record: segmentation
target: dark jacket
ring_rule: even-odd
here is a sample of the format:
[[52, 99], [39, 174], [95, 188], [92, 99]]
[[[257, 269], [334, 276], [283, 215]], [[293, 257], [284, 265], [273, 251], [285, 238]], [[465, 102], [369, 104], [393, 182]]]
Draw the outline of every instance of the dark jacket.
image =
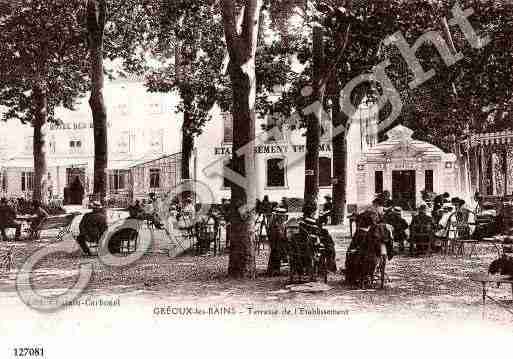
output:
[[15, 208], [12, 207], [7, 204], [4, 204], [0, 205], [0, 225], [3, 224], [7, 224], [11, 223], [16, 220], [16, 216], [17, 214]]
[[98, 242], [103, 234], [108, 228], [106, 215], [100, 211], [94, 211], [85, 214], [82, 219], [79, 225], [80, 235], [84, 235], [87, 236], [89, 241]]
[[424, 234], [432, 234], [434, 230], [434, 225], [432, 217], [424, 213], [419, 213], [413, 217], [412, 221], [410, 225], [410, 231], [412, 239], [417, 233]]

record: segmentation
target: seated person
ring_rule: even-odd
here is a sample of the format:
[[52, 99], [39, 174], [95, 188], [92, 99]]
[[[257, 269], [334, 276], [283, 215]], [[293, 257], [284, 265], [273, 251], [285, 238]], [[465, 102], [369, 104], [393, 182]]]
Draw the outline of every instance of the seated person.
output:
[[373, 218], [373, 214], [368, 212], [362, 212], [357, 219], [358, 224], [356, 232], [352, 239], [346, 254], [345, 269], [345, 282], [351, 285], [363, 286], [370, 280], [374, 273], [378, 261], [378, 257], [381, 253], [380, 245], [376, 238], [372, 233], [373, 229], [376, 225]]
[[144, 219], [144, 210], [139, 200], [136, 200], [134, 204], [128, 207], [129, 214], [129, 218], [142, 219]]
[[299, 230], [290, 237], [289, 246], [291, 275], [297, 275], [302, 282], [304, 276], [309, 275], [311, 280], [313, 280], [314, 259], [315, 251], [315, 246], [318, 245], [319, 229], [315, 220], [309, 217], [305, 217], [298, 220]]
[[150, 222], [158, 229], [163, 229], [163, 225], [159, 216], [159, 204], [157, 199], [154, 193], [150, 193], [150, 200], [145, 206], [142, 210], [140, 219], [146, 220]]
[[30, 229], [32, 238], [37, 238], [38, 234], [37, 230], [40, 225], [45, 219], [49, 217], [49, 215], [47, 211], [42, 207], [42, 205], [39, 201], [35, 200], [32, 202], [33, 206], [33, 213], [34, 217], [31, 221]]
[[319, 225], [320, 229], [320, 241], [325, 252], [326, 257], [327, 261], [326, 266], [327, 264], [327, 270], [331, 272], [336, 273], [337, 269], [336, 261], [336, 257], [335, 244], [333, 239], [329, 232], [324, 228], [322, 228], [322, 224]]
[[418, 209], [418, 214], [413, 217], [410, 226], [410, 253], [414, 252], [413, 251], [413, 244], [416, 247], [417, 253], [426, 251], [428, 247], [424, 244], [417, 244], [417, 242], [424, 241], [426, 240], [426, 236], [432, 236], [434, 228], [432, 217], [426, 214], [427, 208], [427, 204], [421, 204]]
[[401, 216], [401, 207], [394, 207], [385, 213], [384, 219], [385, 223], [390, 224], [393, 229], [392, 231], [393, 241], [398, 242], [400, 251], [404, 251], [404, 242], [407, 240], [406, 229], [408, 229], [408, 224], [406, 220]]
[[[92, 212], [86, 213], [83, 217], [79, 225], [80, 234], [76, 239], [82, 250], [87, 256], [91, 256], [90, 248], [87, 246], [87, 242], [91, 242], [98, 243], [101, 237], [108, 227], [107, 222], [107, 217], [105, 212], [100, 202], [94, 201], [91, 206], [92, 208]], [[109, 245], [110, 248], [110, 242]]]
[[433, 201], [433, 205], [432, 216], [434, 223], [438, 223], [441, 219], [443, 215], [443, 213], [442, 209], [444, 205], [444, 204], [449, 202], [449, 198], [450, 196], [448, 192], [444, 193], [436, 196]]
[[287, 257], [286, 243], [287, 243], [285, 223], [287, 219], [287, 213], [285, 209], [279, 208], [274, 211], [273, 219], [270, 231], [270, 252], [267, 270], [268, 275], [272, 276], [276, 276], [280, 274], [281, 262]]
[[5, 230], [9, 228], [14, 228], [16, 231], [14, 240], [18, 240], [21, 235], [21, 222], [15, 220], [17, 215], [16, 210], [14, 206], [10, 206], [7, 201], [5, 197], [0, 200], [0, 234], [2, 239], [6, 241], [8, 240]]

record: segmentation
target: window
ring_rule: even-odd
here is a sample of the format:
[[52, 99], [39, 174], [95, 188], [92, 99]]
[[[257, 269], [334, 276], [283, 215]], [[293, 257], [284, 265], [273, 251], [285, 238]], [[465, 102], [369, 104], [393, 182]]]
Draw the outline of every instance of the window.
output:
[[26, 136], [25, 139], [25, 152], [32, 152], [33, 146], [33, 136]]
[[70, 152], [72, 153], [76, 153], [80, 152], [82, 148], [82, 144], [81, 140], [74, 139], [69, 141]]
[[163, 140], [164, 132], [161, 128], [160, 130], [152, 130], [150, 133], [151, 138], [150, 139], [149, 144], [152, 151], [161, 152], [163, 152]]
[[71, 148], [77, 148], [82, 146], [80, 145], [82, 145], [80, 140], [71, 140], [69, 145], [70, 145]]
[[267, 187], [285, 187], [285, 159], [281, 158], [274, 158], [267, 160]]
[[233, 141], [233, 122], [232, 115], [229, 113], [225, 113], [223, 114], [224, 126], [224, 133], [223, 142], [226, 143], [232, 143]]
[[160, 169], [150, 169], [150, 188], [159, 188], [160, 186]]
[[331, 186], [332, 168], [332, 163], [331, 158], [327, 157], [320, 157], [319, 160], [319, 186], [322, 187], [326, 187]]
[[56, 140], [54, 135], [52, 135], [49, 139], [48, 143], [49, 145], [49, 152], [52, 153], [56, 153]]
[[375, 192], [376, 194], [384, 192], [383, 191], [383, 171], [375, 171]]
[[150, 115], [158, 115], [163, 113], [162, 105], [159, 103], [152, 103], [147, 105], [147, 110]]
[[3, 192], [7, 192], [7, 172], [5, 171], [2, 173], [0, 173], [1, 181], [1, 188]]
[[129, 131], [123, 131], [118, 137], [116, 142], [117, 152], [124, 153], [128, 153], [130, 150], [130, 135]]
[[425, 191], [430, 192], [434, 192], [433, 179], [433, 170], [425, 170]]
[[21, 175], [21, 187], [22, 191], [31, 191], [33, 190], [34, 182], [34, 173], [32, 172], [22, 172]]
[[130, 113], [130, 109], [128, 104], [119, 104], [118, 107], [119, 113], [124, 116], [128, 116]]
[[111, 174], [109, 175], [110, 191], [112, 192], [124, 189], [126, 189], [127, 183], [127, 181], [128, 171], [124, 170], [113, 170]]

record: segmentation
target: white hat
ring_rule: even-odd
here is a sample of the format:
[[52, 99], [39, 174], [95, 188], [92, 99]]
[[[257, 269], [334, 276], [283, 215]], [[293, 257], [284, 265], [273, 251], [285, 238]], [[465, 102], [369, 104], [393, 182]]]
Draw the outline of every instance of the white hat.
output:
[[317, 223], [315, 219], [307, 217], [306, 217], [302, 219], [305, 224], [312, 225], [317, 225]]
[[286, 214], [287, 212], [288, 211], [284, 208], [279, 207], [273, 210], [275, 211], [272, 211], [276, 214], [283, 215], [281, 214]]
[[91, 208], [96, 209], [101, 209], [103, 207], [102, 204], [98, 201], [93, 201], [91, 204]]

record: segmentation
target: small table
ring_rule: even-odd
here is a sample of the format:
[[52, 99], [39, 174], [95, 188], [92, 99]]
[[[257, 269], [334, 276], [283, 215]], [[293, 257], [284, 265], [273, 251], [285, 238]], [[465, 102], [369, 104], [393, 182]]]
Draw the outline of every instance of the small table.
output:
[[[471, 276], [471, 281], [476, 282], [480, 282], [482, 286], [482, 295], [483, 305], [484, 307], [487, 295], [487, 290], [486, 286], [490, 283], [504, 283], [511, 284], [512, 295], [513, 297], [513, 279], [511, 276], [503, 275], [493, 275], [486, 273], [478, 273]], [[488, 297], [492, 300], [494, 298]]]

